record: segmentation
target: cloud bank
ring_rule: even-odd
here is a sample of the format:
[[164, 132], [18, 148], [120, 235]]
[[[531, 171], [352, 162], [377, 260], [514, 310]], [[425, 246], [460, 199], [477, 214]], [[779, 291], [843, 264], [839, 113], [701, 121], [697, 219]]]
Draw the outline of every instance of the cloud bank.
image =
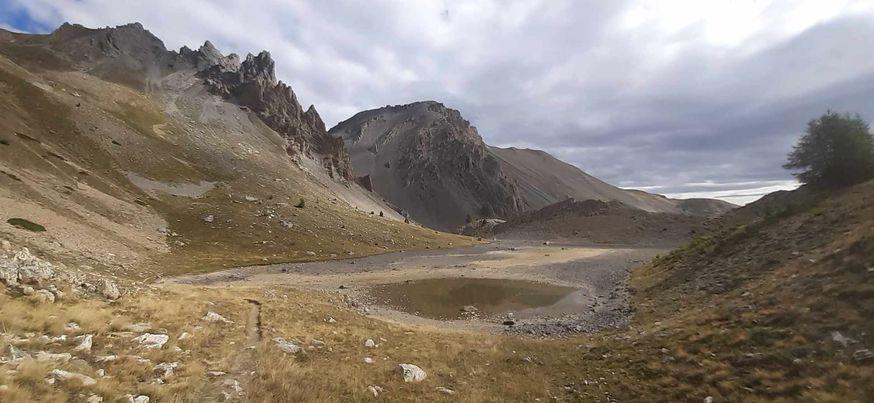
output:
[[246, 53], [269, 49], [277, 62], [278, 76], [292, 85], [302, 103], [314, 103], [329, 126], [361, 110], [428, 99], [437, 100], [462, 111], [489, 144], [543, 149], [617, 186], [641, 188], [680, 197], [713, 196], [744, 204], [766, 191], [794, 186], [791, 176], [779, 166], [808, 121], [829, 109], [859, 113], [870, 122], [874, 117], [874, 59], [867, 50], [874, 48], [874, 4], [866, 1], [562, 1], [352, 1], [306, 2], [267, 0], [254, 5], [236, 1], [1, 0], [0, 25], [27, 32], [49, 32], [66, 20], [88, 26], [118, 25], [138, 20], [171, 48], [198, 45], [209, 39], [224, 52]]

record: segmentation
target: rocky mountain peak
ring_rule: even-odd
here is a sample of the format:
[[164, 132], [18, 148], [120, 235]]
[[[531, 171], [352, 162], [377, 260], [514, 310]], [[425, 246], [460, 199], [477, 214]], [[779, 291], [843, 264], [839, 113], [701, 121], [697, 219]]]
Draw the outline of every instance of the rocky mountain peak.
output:
[[261, 81], [266, 86], [273, 86], [277, 85], [277, 80], [275, 76], [275, 63], [268, 51], [262, 51], [256, 56], [248, 54], [240, 69], [243, 81]]
[[212, 65], [199, 73], [211, 91], [250, 109], [257, 114], [265, 123], [288, 141], [286, 148], [289, 154], [313, 156], [317, 154], [321, 155], [323, 164], [331, 175], [335, 174], [346, 180], [352, 179], [352, 171], [342, 140], [338, 140], [327, 134], [324, 122], [313, 105], [304, 111], [291, 87], [275, 78], [275, 63], [268, 51], [262, 51], [258, 55], [248, 54], [245, 60], [237, 66], [233, 66], [228, 63]]

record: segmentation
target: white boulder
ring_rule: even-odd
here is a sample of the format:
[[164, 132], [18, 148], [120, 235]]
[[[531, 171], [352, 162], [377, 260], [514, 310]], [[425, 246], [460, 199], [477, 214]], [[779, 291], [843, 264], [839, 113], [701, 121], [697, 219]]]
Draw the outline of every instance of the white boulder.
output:
[[304, 350], [299, 346], [290, 341], [288, 341], [280, 337], [278, 337], [273, 339], [279, 349], [287, 353], [291, 354], [295, 354], [299, 353]]
[[165, 343], [169, 341], [169, 335], [145, 333], [131, 340], [138, 343], [142, 346], [140, 347], [149, 348], [161, 348]]
[[427, 376], [426, 372], [419, 367], [415, 365], [411, 364], [400, 364], [399, 368], [405, 382], [419, 382], [425, 379]]
[[216, 322], [229, 323], [227, 324], [234, 323], [221, 315], [217, 313], [212, 311], [208, 311], [202, 319], [203, 320], [209, 322]]

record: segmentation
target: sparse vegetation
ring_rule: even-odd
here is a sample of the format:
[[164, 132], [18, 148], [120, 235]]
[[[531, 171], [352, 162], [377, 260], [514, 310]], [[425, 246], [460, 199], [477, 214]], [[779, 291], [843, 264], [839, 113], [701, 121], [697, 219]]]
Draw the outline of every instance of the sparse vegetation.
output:
[[45, 227], [39, 224], [33, 222], [26, 219], [20, 218], [11, 218], [6, 221], [14, 227], [24, 229], [35, 232], [40, 232], [47, 231]]

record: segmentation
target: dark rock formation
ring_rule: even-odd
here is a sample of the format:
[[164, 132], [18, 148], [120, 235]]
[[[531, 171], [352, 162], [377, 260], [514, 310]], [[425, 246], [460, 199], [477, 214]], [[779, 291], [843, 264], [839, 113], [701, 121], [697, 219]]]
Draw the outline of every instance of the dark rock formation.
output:
[[346, 141], [356, 173], [370, 176], [373, 189], [391, 203], [408, 212], [413, 219], [431, 227], [442, 229], [453, 229], [465, 221], [468, 216], [507, 216], [522, 211], [524, 205], [513, 182], [503, 174], [496, 159], [489, 151], [474, 127], [456, 111], [436, 102], [429, 101], [362, 112], [333, 128], [330, 133]]
[[352, 172], [342, 139], [337, 139], [327, 134], [323, 121], [313, 106], [304, 111], [291, 88], [275, 78], [275, 64], [268, 51], [263, 51], [256, 56], [249, 54], [239, 67], [227, 64], [215, 64], [199, 73], [213, 92], [247, 107], [254, 112], [270, 127], [287, 139], [287, 151], [293, 155], [299, 153], [310, 155], [314, 152], [323, 156], [323, 163], [331, 174], [337, 173], [341, 177], [347, 180], [352, 180]]

